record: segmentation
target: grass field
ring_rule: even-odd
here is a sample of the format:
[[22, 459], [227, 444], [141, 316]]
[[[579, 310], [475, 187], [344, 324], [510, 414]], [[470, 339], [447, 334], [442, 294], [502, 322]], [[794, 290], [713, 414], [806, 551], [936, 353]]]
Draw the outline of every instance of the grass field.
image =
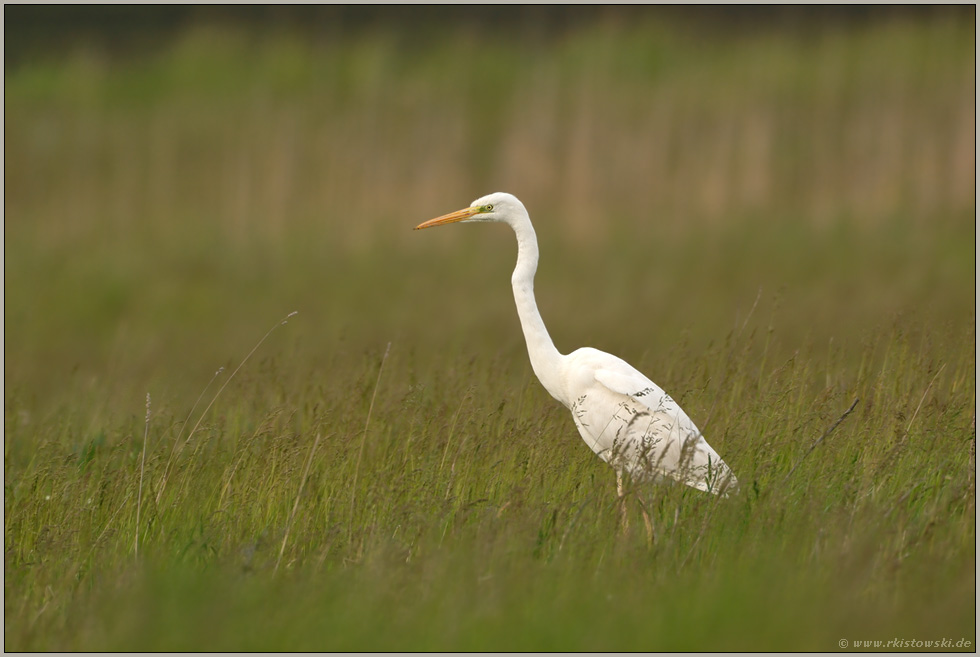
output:
[[[966, 640], [976, 650], [975, 421], [975, 21], [938, 14], [789, 33], [763, 29], [743, 37], [650, 19], [600, 23], [548, 38], [451, 30], [435, 42], [383, 28], [319, 43], [287, 33], [201, 27], [154, 53], [120, 60], [90, 48], [8, 69], [5, 76], [4, 375], [4, 648], [23, 650], [839, 650], [842, 640]], [[681, 487], [638, 487], [630, 492], [651, 512], [657, 533], [649, 545], [634, 502], [631, 533], [620, 533], [614, 474], [581, 442], [568, 412], [542, 390], [529, 366], [508, 283], [517, 249], [506, 226], [458, 226], [414, 233], [410, 227], [492, 191], [511, 191], [527, 204], [542, 244], [537, 299], [560, 351], [591, 345], [626, 358], [676, 398], [739, 477], [741, 494], [721, 500]]]

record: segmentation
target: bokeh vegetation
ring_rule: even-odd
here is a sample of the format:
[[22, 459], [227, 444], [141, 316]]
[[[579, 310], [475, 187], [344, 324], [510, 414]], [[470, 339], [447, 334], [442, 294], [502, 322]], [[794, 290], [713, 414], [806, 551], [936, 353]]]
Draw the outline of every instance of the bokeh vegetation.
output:
[[[959, 9], [823, 22], [792, 30], [781, 24], [734, 30], [661, 11], [609, 12], [550, 31], [531, 21], [451, 21], [434, 28], [379, 22], [344, 31], [193, 23], [151, 49], [111, 53], [89, 43], [50, 57], [19, 58], [5, 70], [4, 385], [5, 648], [9, 650], [833, 650], [840, 639], [975, 639], [975, 27], [973, 12]], [[632, 533], [619, 532], [613, 475], [581, 442], [567, 413], [540, 388], [529, 367], [507, 282], [515, 254], [512, 234], [500, 226], [464, 226], [414, 233], [409, 228], [491, 191], [511, 191], [528, 205], [541, 242], [538, 302], [560, 350], [590, 345], [623, 356], [674, 395], [738, 474], [743, 494], [723, 501], [676, 487], [636, 488], [658, 531], [648, 546], [635, 504]], [[231, 374], [271, 325], [293, 311], [235, 375]], [[856, 398], [859, 403], [832, 433], [819, 440]]]

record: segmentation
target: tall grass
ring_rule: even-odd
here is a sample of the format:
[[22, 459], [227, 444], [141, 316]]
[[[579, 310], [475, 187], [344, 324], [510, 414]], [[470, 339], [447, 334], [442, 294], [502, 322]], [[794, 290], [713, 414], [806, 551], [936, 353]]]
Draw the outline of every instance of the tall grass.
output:
[[[804, 41], [773, 32], [701, 43], [697, 32], [652, 21], [581, 28], [547, 44], [486, 35], [478, 48], [466, 32], [423, 45], [384, 31], [317, 44], [286, 34], [253, 41], [232, 30], [191, 31], [159, 55], [121, 63], [92, 52], [8, 71], [5, 83], [5, 649], [22, 650], [833, 650], [840, 640], [966, 638], [975, 646], [975, 257], [973, 29], [942, 17], [816, 32]], [[566, 411], [547, 396], [531, 373], [506, 281], [515, 256], [512, 236], [501, 227], [463, 226], [416, 234], [409, 227], [492, 190], [512, 191], [527, 203], [543, 246], [538, 291], [544, 317], [561, 351], [588, 344], [625, 357], [674, 395], [736, 472], [744, 492], [725, 501], [673, 486], [633, 489], [654, 522], [649, 546], [634, 503], [634, 533], [621, 535], [613, 473], [582, 444]], [[268, 323], [294, 309], [300, 314], [258, 343]]]

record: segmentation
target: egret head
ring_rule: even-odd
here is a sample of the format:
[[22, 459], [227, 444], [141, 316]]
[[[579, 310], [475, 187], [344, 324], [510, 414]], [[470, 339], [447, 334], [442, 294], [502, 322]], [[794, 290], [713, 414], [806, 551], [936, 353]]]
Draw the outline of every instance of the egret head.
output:
[[473, 201], [469, 207], [432, 219], [416, 226], [416, 230], [444, 224], [460, 222], [501, 222], [511, 224], [517, 219], [522, 217], [526, 219], [527, 213], [521, 201], [511, 194], [500, 192], [496, 192], [482, 197]]

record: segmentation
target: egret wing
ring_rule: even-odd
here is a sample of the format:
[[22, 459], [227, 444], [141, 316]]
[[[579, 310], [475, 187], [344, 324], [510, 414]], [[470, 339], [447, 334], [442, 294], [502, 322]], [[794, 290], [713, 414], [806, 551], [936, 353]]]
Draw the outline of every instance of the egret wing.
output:
[[609, 406], [609, 395], [619, 396], [620, 400], [613, 413], [609, 413], [611, 420], [606, 426], [613, 443], [610, 462], [629, 472], [633, 477], [648, 478], [669, 477], [687, 485], [710, 492], [718, 492], [719, 488], [735, 485], [735, 480], [729, 468], [705, 440], [691, 419], [667, 393], [641, 373], [623, 361], [611, 362], [594, 371], [595, 382], [607, 391], [605, 405]]

